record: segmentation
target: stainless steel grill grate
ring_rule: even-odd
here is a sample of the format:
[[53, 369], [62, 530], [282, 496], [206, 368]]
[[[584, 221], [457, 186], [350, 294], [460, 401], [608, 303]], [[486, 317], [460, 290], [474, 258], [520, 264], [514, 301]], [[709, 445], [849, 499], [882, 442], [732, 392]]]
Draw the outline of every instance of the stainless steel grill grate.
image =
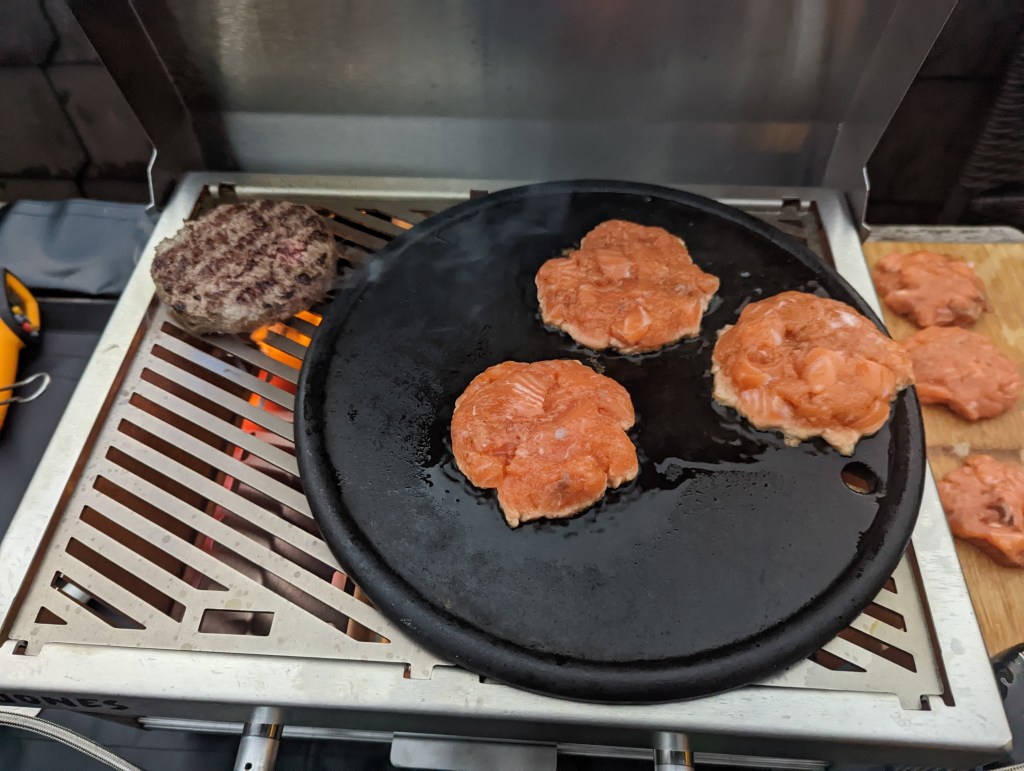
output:
[[[292, 439], [292, 413], [298, 368], [319, 317], [311, 311], [268, 329], [253, 341], [239, 337], [196, 338], [177, 326], [162, 307], [153, 303], [97, 429], [93, 443], [8, 635], [31, 656], [51, 642], [404, 663], [409, 678], [430, 678], [433, 667], [446, 664], [411, 641], [376, 610], [359, 587], [340, 570], [320, 536], [303, 494]], [[768, 686], [897, 694], [904, 709], [918, 709], [944, 691], [910, 551], [878, 598], [851, 626], [811, 658], [763, 683]], [[450, 201], [331, 199], [299, 194], [285, 196], [319, 207], [351, 265]], [[790, 231], [827, 259], [813, 209], [793, 201], [757, 208], [751, 213]], [[200, 195], [194, 214], [236, 196], [234, 189], [223, 186]]]

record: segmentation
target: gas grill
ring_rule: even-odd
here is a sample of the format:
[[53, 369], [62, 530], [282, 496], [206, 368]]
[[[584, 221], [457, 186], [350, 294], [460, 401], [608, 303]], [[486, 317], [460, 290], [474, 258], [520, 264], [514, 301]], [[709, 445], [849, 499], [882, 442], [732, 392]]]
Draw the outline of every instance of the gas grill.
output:
[[[249, 337], [195, 337], [176, 324], [154, 297], [147, 267], [155, 244], [190, 218], [224, 201], [268, 197], [305, 202], [320, 210], [350, 266], [415, 224], [477, 191], [502, 189], [509, 182], [198, 174], [188, 175], [165, 211], [0, 550], [4, 598], [12, 598], [0, 650], [0, 700], [9, 705], [66, 707], [139, 720], [143, 726], [242, 733], [244, 724], [281, 723], [285, 735], [391, 741], [395, 761], [484, 744], [498, 746], [511, 763], [549, 763], [560, 753], [652, 758], [661, 741], [692, 743], [698, 764], [749, 762], [781, 768], [823, 767], [835, 759], [967, 764], [994, 755], [1007, 740], [1005, 720], [934, 488], [929, 481], [911, 546], [881, 593], [849, 627], [807, 659], [757, 685], [686, 703], [620, 707], [578, 703], [529, 694], [456, 668], [423, 649], [377, 611], [364, 593], [334, 561], [308, 511], [294, 457], [292, 414], [298, 367], [319, 319], [315, 309]], [[690, 188], [744, 209], [805, 242], [867, 297], [874, 297], [857, 235], [839, 194], [823, 189], [752, 189]]]
[[878, 308], [860, 244], [867, 191], [864, 165], [955, 2], [951, 0], [744, 0], [647, 2], [373, 2], [182, 0], [151, 3], [67, 1], [155, 147], [148, 174], [154, 203], [167, 206], [0, 548], [0, 706], [71, 708], [149, 727], [242, 734], [237, 768], [268, 768], [279, 736], [389, 742], [396, 766], [438, 768], [554, 769], [559, 754], [651, 759], [662, 769], [709, 765], [804, 769], [844, 762], [966, 766], [998, 757], [1010, 733], [931, 476], [909, 549], [882, 591], [850, 626], [808, 658], [756, 685], [686, 702], [627, 706], [581, 703], [531, 694], [460, 669], [425, 650], [372, 606], [373, 586], [358, 587], [335, 562], [311, 516], [296, 465], [292, 417], [298, 369], [320, 318], [316, 309], [247, 337], [195, 337], [178, 326], [155, 299], [149, 269], [155, 245], [185, 221], [223, 202], [270, 197], [311, 204], [324, 216], [350, 267], [427, 217], [472, 196], [532, 181], [606, 178], [666, 184], [730, 203], [801, 240]]

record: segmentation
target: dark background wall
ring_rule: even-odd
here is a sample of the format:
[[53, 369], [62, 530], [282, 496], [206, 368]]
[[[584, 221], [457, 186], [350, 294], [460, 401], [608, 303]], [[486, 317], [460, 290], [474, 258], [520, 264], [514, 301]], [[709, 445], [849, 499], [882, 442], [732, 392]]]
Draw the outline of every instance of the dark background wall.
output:
[[[145, 169], [150, 153], [149, 141], [63, 0], [0, 0], [0, 200], [81, 196], [126, 201], [146, 201]], [[874, 223], [936, 223], [985, 122], [1015, 44], [1024, 29], [1024, 0], [961, 0], [867, 166], [872, 187], [867, 221]]]
[[115, 200], [146, 201], [145, 171], [152, 147], [137, 120], [63, 0], [0, 0], [0, 200], [27, 198], [58, 199], [77, 196]]
[[985, 122], [1018, 38], [1024, 31], [1024, 2], [1020, 0], [960, 0], [867, 165], [871, 188], [867, 218], [870, 223], [936, 223]]

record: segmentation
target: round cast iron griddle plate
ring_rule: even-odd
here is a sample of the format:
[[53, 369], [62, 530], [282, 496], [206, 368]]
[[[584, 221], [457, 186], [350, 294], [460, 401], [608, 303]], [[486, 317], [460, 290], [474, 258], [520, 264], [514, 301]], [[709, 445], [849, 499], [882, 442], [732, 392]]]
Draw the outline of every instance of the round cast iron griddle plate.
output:
[[[390, 244], [335, 298], [305, 359], [300, 386], [297, 439], [303, 479], [313, 511], [335, 556], [385, 613], [425, 645], [468, 669], [534, 691], [586, 700], [644, 702], [691, 697], [748, 683], [808, 655], [842, 629], [878, 592], [902, 555], [916, 518], [923, 482], [923, 447], [918, 404], [910, 392], [898, 397], [890, 422], [846, 459], [819, 440], [787, 448], [778, 433], [757, 431], [711, 398], [710, 358], [717, 330], [735, 321], [744, 304], [788, 289], [811, 291], [846, 301], [878, 323], [872, 311], [838, 275], [791, 238], [739, 211], [704, 198], [668, 189], [629, 183], [587, 181], [543, 184], [504, 191], [464, 203], [430, 219]], [[621, 383], [631, 395], [639, 420], [632, 432], [641, 460], [639, 477], [575, 519], [528, 524], [514, 530], [505, 524], [493, 492], [474, 489], [453, 464], [448, 433], [455, 400], [478, 373], [504, 360], [532, 361], [577, 358]], [[540, 322], [533, 277], [541, 264], [611, 217], [663, 227], [685, 239], [697, 264], [721, 278], [721, 289], [703, 323], [701, 337], [649, 355], [595, 354]], [[844, 486], [840, 473], [851, 460], [866, 465], [879, 479], [875, 494], [861, 495]]]

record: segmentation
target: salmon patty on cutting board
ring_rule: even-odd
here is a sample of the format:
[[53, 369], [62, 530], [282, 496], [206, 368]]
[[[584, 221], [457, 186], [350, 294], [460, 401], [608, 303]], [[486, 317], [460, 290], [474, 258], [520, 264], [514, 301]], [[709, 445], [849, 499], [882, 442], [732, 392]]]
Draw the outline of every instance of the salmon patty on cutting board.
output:
[[475, 378], [457, 400], [451, 426], [453, 452], [458, 467], [476, 487], [495, 488], [506, 520], [511, 527], [537, 519], [570, 517], [600, 500], [608, 487], [615, 488], [638, 474], [637, 450], [625, 432], [634, 424], [634, 412], [629, 393], [615, 381], [574, 360], [555, 360], [532, 363], [506, 362], [490, 367]]
[[876, 264], [874, 271], [875, 284], [881, 298], [893, 312], [908, 318], [920, 327], [956, 325], [966, 327], [971, 326], [985, 311], [990, 309], [985, 286], [969, 264], [952, 256], [924, 251], [904, 254], [894, 253], [885, 257]]
[[282, 321], [323, 299], [335, 278], [337, 258], [334, 240], [314, 208], [282, 201], [260, 200], [217, 207], [197, 220], [187, 222], [177, 234], [159, 243], [150, 269], [158, 297], [184, 326], [197, 333], [249, 333], [272, 322]]
[[923, 404], [943, 404], [965, 419], [972, 420], [994, 417], [1010, 409], [1020, 398], [1024, 381], [1016, 365], [1004, 355], [984, 336], [955, 327], [929, 327], [900, 342], [912, 360], [918, 396]]
[[913, 381], [909, 358], [895, 342], [883, 334], [874, 324], [845, 303], [791, 290], [744, 307], [735, 325], [722, 330], [713, 352], [714, 399], [736, 410], [760, 430], [780, 430], [790, 446], [819, 435], [844, 455], [850, 455], [861, 437], [875, 433], [889, 417], [891, 400]]
[[1024, 567], [1024, 469], [1004, 464], [987, 455], [973, 455], [967, 458], [965, 465], [949, 473], [938, 484], [939, 493], [953, 534], [976, 545], [1002, 565]]
[[613, 348], [625, 353], [652, 351], [699, 333], [701, 319], [719, 285], [719, 279], [695, 265], [683, 241], [662, 228], [645, 226], [621, 220], [611, 220], [600, 224], [583, 237], [580, 248], [563, 257], [553, 258], [542, 265], [535, 278], [543, 322], [564, 331], [582, 345], [597, 350]]

